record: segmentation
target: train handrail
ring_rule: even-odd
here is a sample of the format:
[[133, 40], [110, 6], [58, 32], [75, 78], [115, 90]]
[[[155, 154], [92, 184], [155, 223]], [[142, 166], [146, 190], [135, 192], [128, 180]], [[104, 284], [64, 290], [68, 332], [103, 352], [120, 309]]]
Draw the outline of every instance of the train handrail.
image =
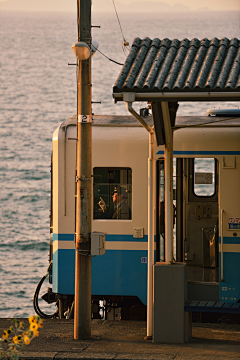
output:
[[221, 281], [224, 282], [223, 271], [223, 215], [224, 211], [225, 210], [221, 209], [221, 215], [220, 222], [221, 226], [220, 224], [221, 228]]

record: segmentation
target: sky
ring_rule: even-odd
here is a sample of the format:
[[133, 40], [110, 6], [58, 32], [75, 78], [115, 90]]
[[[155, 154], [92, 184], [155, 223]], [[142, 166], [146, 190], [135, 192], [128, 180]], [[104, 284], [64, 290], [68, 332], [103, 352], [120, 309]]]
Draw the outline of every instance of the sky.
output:
[[[218, 11], [225, 11], [229, 10], [234, 11], [240, 11], [240, 0], [187, 0], [114, 0], [118, 11], [120, 12], [124, 11], [128, 12], [141, 11], [159, 10], [166, 11], [195, 11], [199, 10]], [[0, 10], [18, 10], [30, 11], [34, 10], [39, 11], [54, 11], [58, 8], [58, 11], [76, 11], [76, 0], [40, 0], [0, 0]], [[112, 0], [92, 0], [94, 11], [112, 11]]]

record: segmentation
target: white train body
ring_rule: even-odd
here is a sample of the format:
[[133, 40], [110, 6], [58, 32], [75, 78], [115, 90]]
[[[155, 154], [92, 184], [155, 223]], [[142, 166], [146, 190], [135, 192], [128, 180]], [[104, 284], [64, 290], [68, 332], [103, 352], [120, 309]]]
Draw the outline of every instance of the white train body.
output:
[[[209, 300], [237, 302], [240, 298], [240, 130], [236, 122], [225, 121], [211, 126], [180, 128], [174, 131], [175, 184], [176, 190], [175, 249], [175, 260], [188, 262], [189, 300], [194, 300], [194, 296], [199, 296], [198, 300]], [[96, 195], [100, 188], [109, 190], [116, 183], [98, 185], [99, 178], [93, 176], [93, 192], [92, 231], [106, 232], [105, 255], [92, 257], [92, 296], [98, 299], [113, 299], [136, 298], [145, 306], [147, 297], [147, 243], [148, 237], [147, 214], [148, 169], [148, 132], [131, 117], [94, 116], [92, 130], [92, 157], [93, 175], [102, 170], [107, 171], [127, 171], [128, 182], [121, 180], [129, 191], [128, 203], [131, 208], [131, 215], [129, 219], [101, 218]], [[52, 277], [53, 292], [64, 295], [74, 295], [75, 253], [75, 186], [76, 164], [76, 117], [72, 116], [65, 120], [55, 131], [53, 135], [52, 176], [52, 258], [53, 262]], [[164, 147], [155, 145], [156, 173], [156, 218], [155, 255], [156, 261], [163, 260], [164, 226], [160, 221], [161, 205], [163, 198], [163, 187]], [[204, 122], [210, 118], [191, 117], [178, 117], [176, 125]], [[212, 170], [208, 168], [199, 170], [197, 158], [203, 159], [209, 165]], [[210, 174], [209, 184], [196, 173], [206, 177]], [[204, 192], [209, 187], [210, 194], [201, 195], [202, 187]], [[203, 292], [201, 285], [205, 285]]]

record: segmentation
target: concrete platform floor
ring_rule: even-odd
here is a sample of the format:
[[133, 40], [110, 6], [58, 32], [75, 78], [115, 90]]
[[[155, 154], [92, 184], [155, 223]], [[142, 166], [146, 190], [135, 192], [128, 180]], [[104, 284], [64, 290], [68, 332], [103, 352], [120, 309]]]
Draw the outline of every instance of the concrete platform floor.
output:
[[[23, 347], [22, 358], [26, 360], [87, 359], [105, 359], [128, 360], [139, 359], [180, 360], [191, 359], [198, 360], [202, 359], [207, 360], [217, 360], [240, 359], [240, 324], [193, 324], [192, 339], [189, 343], [183, 344], [154, 344], [148, 340], [144, 340], [146, 333], [146, 322], [130, 321], [112, 321], [92, 320], [92, 335], [90, 340], [73, 340], [73, 320], [64, 320], [50, 319], [44, 321], [44, 327], [39, 330], [39, 337], [35, 338], [30, 345]], [[0, 336], [12, 323], [12, 319], [1, 318], [0, 321]], [[28, 319], [22, 319], [27, 325]]]

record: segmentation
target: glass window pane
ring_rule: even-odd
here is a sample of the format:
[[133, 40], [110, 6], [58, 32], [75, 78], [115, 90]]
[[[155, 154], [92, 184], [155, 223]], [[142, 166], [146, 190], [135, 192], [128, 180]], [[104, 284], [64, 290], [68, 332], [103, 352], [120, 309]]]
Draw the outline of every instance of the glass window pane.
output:
[[214, 195], [215, 191], [215, 159], [213, 158], [198, 158], [194, 159], [194, 191], [195, 195], [199, 196], [203, 197], [202, 196], [206, 197]]
[[128, 168], [94, 168], [94, 183], [93, 187], [94, 197], [94, 219], [100, 219], [129, 220], [131, 219], [132, 199], [132, 170]]

